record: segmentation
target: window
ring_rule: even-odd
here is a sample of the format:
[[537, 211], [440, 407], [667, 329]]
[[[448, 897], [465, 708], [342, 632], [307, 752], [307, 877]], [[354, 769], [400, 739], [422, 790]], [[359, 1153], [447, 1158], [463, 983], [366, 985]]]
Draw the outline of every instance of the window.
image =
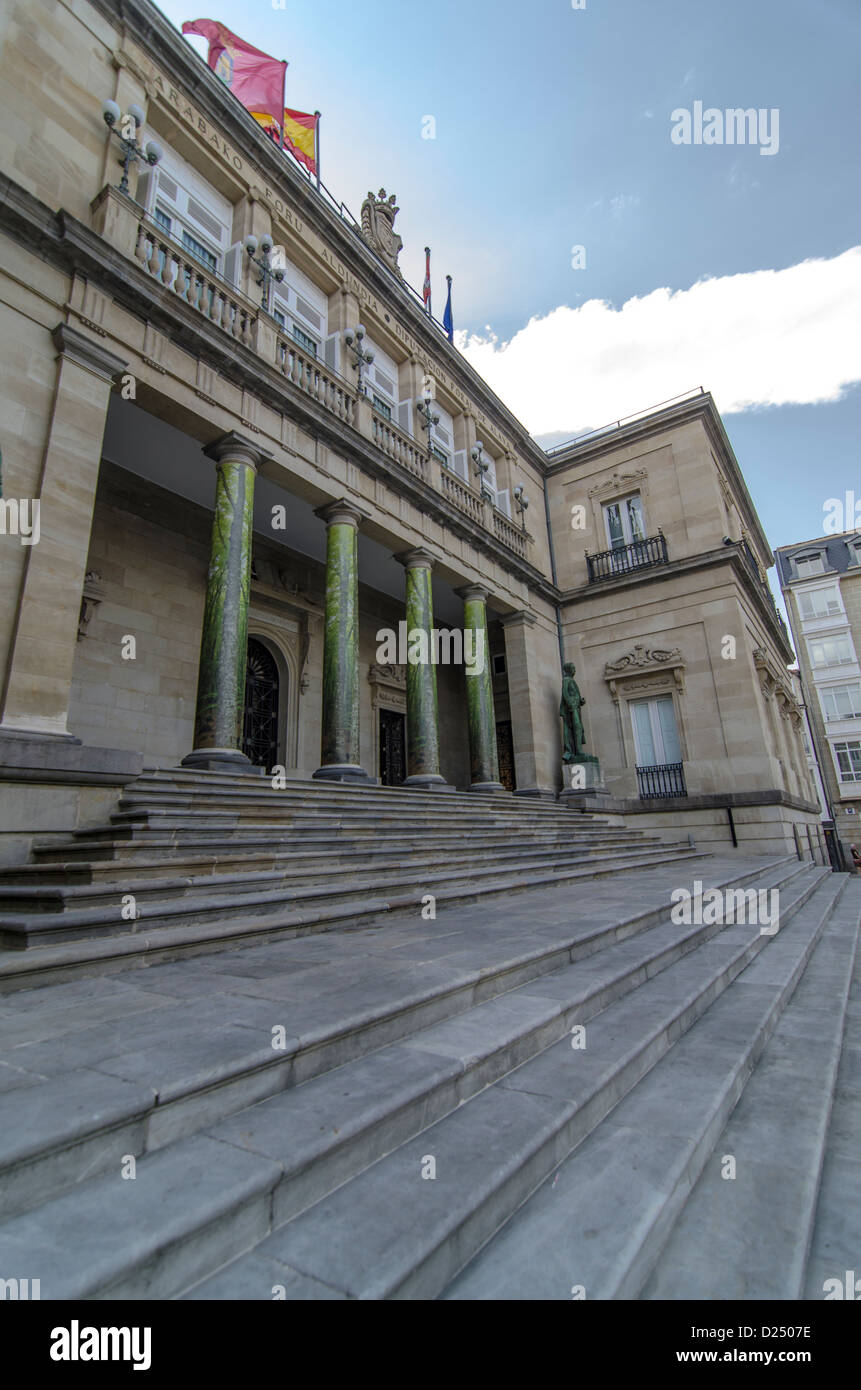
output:
[[841, 635], [807, 640], [808, 648], [812, 666], [816, 667], [846, 664], [850, 664], [856, 659], [848, 635]]
[[450, 459], [444, 450], [440, 449], [437, 445], [432, 443], [431, 446], [431, 453], [441, 464], [447, 468], [450, 468]]
[[492, 672], [494, 676], [503, 676], [506, 672], [506, 657], [504, 653], [492, 655]]
[[646, 538], [645, 524], [640, 494], [635, 494], [604, 506], [605, 525], [610, 548], [617, 549]]
[[187, 232], [182, 231], [182, 244], [187, 251], [203, 264], [213, 271], [217, 270], [218, 264], [218, 259], [211, 251]]
[[834, 749], [837, 761], [840, 781], [861, 782], [861, 740], [845, 740], [834, 744]]
[[796, 557], [795, 563], [798, 576], [802, 578], [815, 576], [824, 573], [824, 563], [821, 553], [817, 553]]
[[672, 697], [668, 695], [648, 700], [631, 701], [630, 707], [637, 763], [639, 767], [648, 767], [682, 763], [682, 757]]
[[318, 345], [314, 339], [303, 330], [294, 322], [291, 332], [291, 335], [296, 343], [307, 350], [313, 357], [317, 358]]
[[843, 613], [840, 601], [838, 589], [833, 587], [799, 593], [798, 597], [800, 614], [803, 619], [814, 619]]
[[375, 393], [372, 393], [372, 401], [374, 410], [386, 420], [391, 421], [393, 417], [391, 404], [383, 399]]
[[144, 167], [138, 179], [137, 200], [163, 232], [206, 268], [218, 274], [224, 274], [233, 218], [233, 207], [229, 200], [208, 184], [195, 168], [184, 160], [173, 149], [167, 149], [156, 168]]
[[861, 684], [857, 683], [821, 688], [819, 693], [825, 719], [829, 721], [861, 717]]

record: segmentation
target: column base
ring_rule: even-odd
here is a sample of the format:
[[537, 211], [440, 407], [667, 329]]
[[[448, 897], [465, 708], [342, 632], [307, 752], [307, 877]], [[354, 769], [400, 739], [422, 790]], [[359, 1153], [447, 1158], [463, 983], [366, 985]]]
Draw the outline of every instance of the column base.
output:
[[557, 798], [557, 793], [555, 789], [536, 786], [520, 789], [515, 789], [513, 795], [517, 797], [540, 799], [555, 802]]
[[182, 759], [180, 766], [194, 770], [241, 774], [246, 773], [265, 775], [265, 769], [256, 767], [247, 757], [237, 749], [217, 748], [195, 749]]
[[488, 793], [505, 792], [506, 790], [502, 784], [498, 782], [479, 782], [469, 785], [468, 792]]
[[422, 790], [447, 792], [454, 791], [454, 787], [446, 782], [442, 776], [437, 774], [419, 774], [407, 777], [402, 786]]
[[373, 778], [359, 765], [341, 764], [333, 764], [318, 768], [312, 775], [312, 780], [332, 781], [359, 785], [374, 786], [378, 785], [377, 779]]

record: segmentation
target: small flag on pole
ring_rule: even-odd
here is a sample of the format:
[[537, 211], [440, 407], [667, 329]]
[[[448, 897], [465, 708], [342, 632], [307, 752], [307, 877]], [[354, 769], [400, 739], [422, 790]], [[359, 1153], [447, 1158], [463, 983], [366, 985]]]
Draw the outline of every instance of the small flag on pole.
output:
[[222, 24], [207, 18], [183, 23], [182, 34], [194, 34], [206, 38], [209, 44], [208, 65], [225, 83], [241, 103], [251, 112], [259, 111], [272, 114], [283, 111], [287, 63], [273, 58], [252, 46], [234, 34]]
[[423, 291], [423, 301], [426, 312], [430, 315], [432, 311], [431, 308], [432, 299], [431, 294], [431, 251], [429, 247], [425, 247], [426, 261], [426, 270]]
[[449, 341], [453, 343], [453, 334], [454, 330], [452, 306], [452, 276], [446, 276], [448, 290], [447, 301], [443, 319], [443, 325], [447, 334]]

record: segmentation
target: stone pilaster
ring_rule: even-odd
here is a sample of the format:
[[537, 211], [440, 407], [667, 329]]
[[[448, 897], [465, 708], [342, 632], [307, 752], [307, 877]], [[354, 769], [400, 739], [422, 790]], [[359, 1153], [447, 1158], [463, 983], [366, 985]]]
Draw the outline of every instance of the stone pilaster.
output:
[[204, 451], [216, 464], [216, 494], [206, 598], [201, 643], [193, 753], [183, 759], [183, 765], [213, 770], [244, 771], [252, 766], [240, 749], [246, 672], [248, 612], [252, 545], [254, 481], [258, 467], [269, 455], [233, 431]]
[[428, 789], [447, 786], [440, 772], [437, 684], [432, 632], [433, 626], [432, 573], [434, 557], [426, 550], [419, 548], [395, 557], [404, 565], [406, 573], [406, 619], [408, 644], [413, 632], [422, 630], [426, 635], [427, 660], [414, 664], [408, 661], [406, 670], [408, 757], [408, 776], [403, 785]]
[[507, 679], [511, 713], [517, 795], [555, 799], [556, 793], [555, 769], [561, 761], [558, 728], [559, 689], [561, 680], [558, 647], [555, 637], [544, 632], [533, 613], [522, 609], [501, 619], [505, 641]]
[[471, 791], [504, 791], [499, 779], [495, 716], [492, 688], [486, 612], [487, 590], [479, 586], [471, 585], [457, 591], [464, 602], [464, 647], [471, 641], [471, 651], [474, 658], [472, 665], [465, 665], [465, 673], [471, 772]]
[[[48, 425], [38, 496], [27, 500], [32, 518], [39, 523], [32, 530], [33, 542], [27, 544], [25, 567], [2, 707], [2, 730], [69, 739], [68, 711], [82, 597], [108, 405], [113, 379], [123, 371], [127, 363], [76, 329], [61, 323], [51, 334], [57, 351], [57, 375], [52, 410]], [[6, 547], [14, 542], [6, 536]]]
[[360, 765], [359, 735], [358, 618], [358, 527], [368, 513], [348, 500], [344, 499], [319, 509], [316, 513], [327, 525], [326, 597], [323, 665], [321, 766], [313, 775], [317, 779], [367, 783], [372, 780]]

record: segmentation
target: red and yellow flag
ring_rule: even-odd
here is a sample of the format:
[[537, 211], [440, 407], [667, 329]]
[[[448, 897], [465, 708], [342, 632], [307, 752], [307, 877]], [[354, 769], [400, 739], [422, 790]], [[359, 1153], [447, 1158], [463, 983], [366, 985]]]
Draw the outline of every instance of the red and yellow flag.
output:
[[250, 45], [220, 23], [209, 19], [183, 22], [182, 34], [194, 34], [206, 38], [209, 44], [208, 65], [226, 84], [242, 104], [251, 111], [279, 111], [283, 102], [287, 63], [273, 58]]
[[[317, 150], [317, 130], [319, 119], [319, 113], [307, 113], [285, 108], [283, 114], [284, 147], [316, 177], [318, 171]], [[280, 142], [280, 130], [274, 117], [268, 114], [252, 111], [253, 116], [276, 142]]]

